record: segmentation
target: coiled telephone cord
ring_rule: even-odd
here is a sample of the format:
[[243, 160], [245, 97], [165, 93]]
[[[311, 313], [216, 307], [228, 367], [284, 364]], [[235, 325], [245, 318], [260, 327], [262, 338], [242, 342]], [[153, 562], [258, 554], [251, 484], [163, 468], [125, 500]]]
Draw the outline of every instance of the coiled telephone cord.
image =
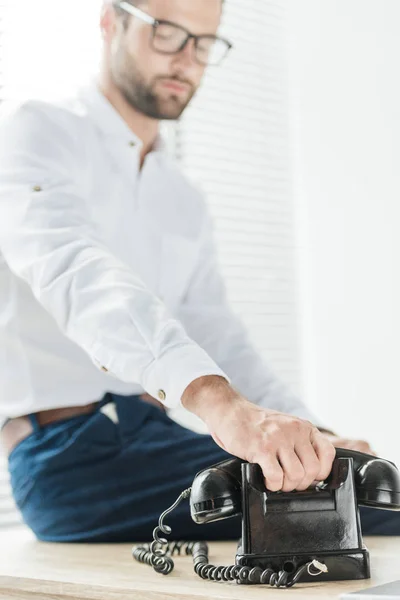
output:
[[153, 543], [132, 547], [132, 554], [135, 560], [153, 567], [156, 572], [166, 575], [170, 573], [174, 567], [173, 555], [179, 555], [183, 552], [187, 555], [192, 555], [196, 574], [202, 578], [214, 581], [235, 581], [239, 584], [268, 584], [274, 587], [292, 587], [301, 577], [306, 570], [311, 576], [317, 576], [328, 570], [325, 565], [316, 560], [311, 561], [301, 566], [294, 572], [283, 570], [278, 572], [271, 568], [263, 569], [259, 567], [250, 567], [237, 565], [221, 566], [214, 566], [208, 562], [208, 546], [206, 542], [198, 541], [169, 541], [159, 536], [160, 531], [168, 536], [171, 532], [171, 528], [163, 522], [165, 517], [177, 507], [180, 502], [190, 496], [191, 488], [184, 490], [172, 506], [161, 514], [159, 521], [159, 525], [153, 530]]

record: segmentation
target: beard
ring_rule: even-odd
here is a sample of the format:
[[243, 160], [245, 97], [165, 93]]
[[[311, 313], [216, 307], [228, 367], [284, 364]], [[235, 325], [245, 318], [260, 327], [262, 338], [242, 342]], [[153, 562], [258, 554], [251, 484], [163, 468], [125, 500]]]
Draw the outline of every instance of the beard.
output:
[[[111, 75], [114, 83], [118, 88], [130, 106], [131, 106], [137, 111], [151, 118], [158, 120], [177, 120], [182, 114], [190, 102], [197, 91], [194, 85], [187, 80], [177, 75], [165, 76], [155, 76], [151, 81], [147, 82], [139, 69], [137, 64], [134, 63], [132, 57], [129, 57], [129, 66], [124, 53], [123, 59], [117, 55], [111, 69]], [[166, 79], [190, 86], [190, 92], [184, 97], [171, 93], [167, 98], [157, 91], [157, 84]]]

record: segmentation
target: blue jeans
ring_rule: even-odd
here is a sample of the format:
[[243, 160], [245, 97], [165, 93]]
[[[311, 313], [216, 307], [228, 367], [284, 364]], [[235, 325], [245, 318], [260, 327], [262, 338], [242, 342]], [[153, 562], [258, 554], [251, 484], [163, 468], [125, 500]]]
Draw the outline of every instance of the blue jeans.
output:
[[[137, 396], [124, 397], [107, 393], [94, 413], [65, 420], [40, 428], [32, 414], [31, 418], [35, 431], [16, 447], [9, 456], [9, 468], [14, 498], [25, 522], [40, 540], [58, 542], [117, 542], [150, 541], [160, 514], [173, 503], [182, 491], [190, 486], [197, 471], [231, 456], [215, 443], [211, 436], [196, 433], [177, 424], [158, 408], [143, 401]], [[172, 528], [171, 539], [218, 540], [238, 540], [240, 536], [240, 517], [200, 526], [191, 521], [187, 499], [165, 520]], [[362, 527], [364, 535], [400, 535], [400, 513], [361, 508]], [[99, 409], [110, 402], [114, 403], [119, 421], [117, 424]]]

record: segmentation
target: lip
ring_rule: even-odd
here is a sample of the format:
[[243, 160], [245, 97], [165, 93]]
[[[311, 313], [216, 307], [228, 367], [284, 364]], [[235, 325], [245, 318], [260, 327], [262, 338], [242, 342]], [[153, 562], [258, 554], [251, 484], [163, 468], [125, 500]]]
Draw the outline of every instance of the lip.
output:
[[183, 93], [183, 92], [187, 92], [189, 87], [188, 85], [179, 83], [173, 80], [170, 80], [166, 79], [161, 82], [163, 86], [176, 92]]

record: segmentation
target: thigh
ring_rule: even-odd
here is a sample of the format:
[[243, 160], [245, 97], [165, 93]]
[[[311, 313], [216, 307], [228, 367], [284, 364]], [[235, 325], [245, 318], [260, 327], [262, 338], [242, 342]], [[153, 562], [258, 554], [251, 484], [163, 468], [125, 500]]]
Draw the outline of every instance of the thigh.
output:
[[375, 509], [366, 507], [360, 507], [360, 513], [362, 530], [363, 536], [377, 535], [400, 536], [400, 512]]
[[[181, 492], [190, 487], [197, 472], [231, 456], [218, 446], [210, 435], [199, 434], [179, 425], [154, 406], [140, 431], [130, 431], [125, 428], [119, 466], [120, 481], [119, 516], [118, 528], [113, 534], [116, 541], [151, 541], [153, 529], [157, 526], [160, 515], [175, 502]], [[190, 515], [189, 502], [186, 498], [165, 520], [172, 530], [169, 539], [196, 540], [239, 539], [241, 530], [241, 519], [235, 518], [200, 526], [192, 521]]]
[[[41, 540], [52, 541], [123, 542], [150, 540], [160, 514], [172, 504], [183, 490], [190, 486], [197, 471], [229, 457], [209, 436], [195, 433], [177, 424], [158, 408], [139, 401], [137, 397], [124, 398], [113, 396], [113, 410], [99, 411], [92, 415], [47, 427], [21, 444], [10, 457], [9, 464], [14, 495], [25, 522]], [[185, 500], [167, 520], [172, 529], [171, 539], [238, 539], [240, 535], [240, 520], [236, 518], [202, 526], [196, 525], [190, 517], [188, 500]]]

